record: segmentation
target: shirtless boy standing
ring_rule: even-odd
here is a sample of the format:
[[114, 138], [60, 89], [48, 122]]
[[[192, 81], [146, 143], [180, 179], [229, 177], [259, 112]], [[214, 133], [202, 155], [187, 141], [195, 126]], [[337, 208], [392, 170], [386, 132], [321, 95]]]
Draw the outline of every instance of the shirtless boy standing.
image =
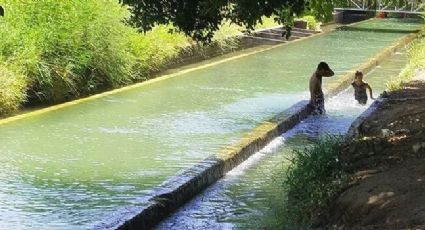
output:
[[313, 110], [313, 114], [324, 114], [325, 112], [324, 101], [324, 95], [322, 89], [322, 77], [331, 77], [335, 74], [334, 73], [326, 62], [320, 62], [318, 66], [316, 71], [315, 71], [310, 79], [309, 85], [310, 93], [310, 105], [312, 106]]

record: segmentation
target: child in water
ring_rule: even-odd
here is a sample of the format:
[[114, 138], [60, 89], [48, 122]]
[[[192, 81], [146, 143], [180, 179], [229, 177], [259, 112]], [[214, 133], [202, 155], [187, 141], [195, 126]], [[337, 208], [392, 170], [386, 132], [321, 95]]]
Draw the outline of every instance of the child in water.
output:
[[372, 89], [368, 83], [363, 81], [363, 73], [359, 71], [358, 70], [355, 74], [355, 78], [353, 82], [352, 81], [352, 85], [355, 91], [354, 90], [355, 101], [356, 99], [359, 103], [359, 104], [363, 105], [367, 104], [367, 100], [368, 100], [366, 89], [370, 90], [369, 91], [370, 97], [373, 101], [374, 99], [372, 93]]

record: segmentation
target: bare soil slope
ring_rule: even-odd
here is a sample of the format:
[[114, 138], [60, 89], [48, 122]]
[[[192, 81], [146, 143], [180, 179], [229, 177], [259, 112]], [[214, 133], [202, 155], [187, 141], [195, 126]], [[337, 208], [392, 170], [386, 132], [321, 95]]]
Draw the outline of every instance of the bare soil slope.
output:
[[365, 140], [366, 145], [362, 147], [349, 147], [345, 153], [350, 160], [350, 165], [353, 175], [350, 185], [332, 204], [330, 209], [320, 216], [322, 229], [425, 229], [425, 80], [417, 79], [404, 85], [405, 89], [388, 95], [388, 99], [362, 126], [361, 133]]

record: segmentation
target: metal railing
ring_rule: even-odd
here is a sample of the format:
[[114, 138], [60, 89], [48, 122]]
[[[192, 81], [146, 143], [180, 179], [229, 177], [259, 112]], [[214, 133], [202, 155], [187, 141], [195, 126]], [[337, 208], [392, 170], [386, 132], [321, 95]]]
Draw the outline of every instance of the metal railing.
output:
[[347, 10], [370, 11], [385, 12], [404, 13], [417, 14], [424, 13], [425, 0], [410, 0], [404, 1], [403, 5], [394, 4], [394, 2], [386, 0], [373, 0], [375, 1], [367, 0], [349, 0], [342, 6], [334, 8], [340, 10]]

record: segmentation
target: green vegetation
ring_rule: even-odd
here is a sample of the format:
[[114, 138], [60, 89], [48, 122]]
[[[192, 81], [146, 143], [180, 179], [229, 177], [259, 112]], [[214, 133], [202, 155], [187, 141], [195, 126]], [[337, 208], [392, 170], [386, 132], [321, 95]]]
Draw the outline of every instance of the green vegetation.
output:
[[311, 30], [316, 30], [316, 29], [318, 25], [318, 23], [314, 16], [308, 15], [303, 17], [300, 19], [307, 21], [307, 28]]
[[425, 27], [420, 34], [418, 39], [413, 42], [413, 43], [409, 45], [408, 50], [408, 63], [396, 79], [391, 79], [387, 84], [387, 88], [391, 91], [394, 91], [402, 89], [402, 83], [411, 80], [414, 75], [416, 70], [425, 68]]
[[299, 226], [300, 229], [310, 224], [311, 219], [317, 210], [325, 207], [329, 202], [348, 182], [348, 175], [344, 169], [344, 162], [341, 158], [342, 152], [345, 142], [343, 138], [339, 136], [329, 136], [319, 140], [309, 147], [303, 150], [298, 151], [294, 151], [294, 155], [291, 160], [291, 164], [286, 173], [285, 179], [281, 182], [286, 192], [287, 200], [285, 207], [285, 211], [282, 217], [282, 221], [281, 226], [286, 226], [287, 229], [294, 229], [294, 226]]
[[8, 69], [4, 66], [0, 64], [0, 114], [7, 114], [17, 110], [20, 103], [25, 100], [25, 90], [26, 84], [24, 76], [18, 73], [15, 73]]
[[[170, 64], [178, 62], [182, 55], [196, 55], [207, 56], [212, 50], [225, 52], [238, 47], [238, 40], [236, 36], [241, 34], [248, 28], [258, 29], [279, 25], [275, 16], [267, 17], [265, 12], [255, 20], [256, 25], [246, 24], [229, 19], [221, 21], [209, 44], [200, 44], [182, 33], [176, 32], [176, 27], [169, 25], [155, 25], [145, 33], [141, 33], [126, 23], [131, 16], [127, 8], [114, 0], [60, 1], [44, 0], [38, 1], [0, 0], [0, 4], [6, 11], [5, 16], [0, 18], [1, 41], [0, 46], [0, 99], [0, 116], [16, 112], [22, 104], [59, 103], [65, 101], [148, 79], [156, 72]], [[315, 27], [315, 19], [311, 16], [306, 16], [310, 27]]]
[[309, 0], [305, 2], [307, 6], [303, 13], [305, 15], [310, 15], [314, 17], [316, 19], [322, 22], [328, 22], [332, 20], [333, 19], [333, 15], [332, 14], [334, 10], [334, 6], [344, 4], [348, 1], [342, 0]]
[[128, 45], [133, 56], [135, 56], [135, 60], [131, 77], [131, 81], [139, 81], [148, 79], [151, 73], [161, 70], [164, 65], [178, 57], [182, 50], [187, 49], [191, 44], [190, 39], [183, 35], [178, 33], [168, 33], [172, 28], [169, 26], [160, 25], [162, 26], [157, 26], [150, 31], [144, 34], [133, 32]]
[[[127, 83], [136, 59], [130, 51], [131, 38], [137, 35], [135, 31], [121, 22], [128, 16], [128, 12], [119, 5], [108, 0], [86, 1], [32, 1], [8, 0], [0, 3], [8, 10], [5, 17], [0, 20], [1, 39], [0, 48], [0, 59], [7, 73], [0, 78], [10, 78], [2, 82], [10, 82], [16, 79], [24, 82], [13, 88], [24, 92], [15, 92], [13, 94], [26, 93], [30, 101], [58, 102], [84, 94], [92, 93], [104, 88], [114, 87]], [[14, 100], [15, 105], [11, 105], [2, 111], [14, 110], [26, 97], [21, 95], [18, 100]]]
[[[176, 62], [180, 55], [206, 52], [210, 46], [219, 50], [227, 50], [235, 48], [238, 44], [236, 39], [231, 35], [241, 34], [244, 28], [228, 23], [224, 23], [214, 37], [212, 45], [198, 45], [188, 37], [180, 33], [168, 33], [175, 28], [171, 26], [157, 25], [152, 30], [142, 34], [124, 22], [130, 15], [127, 9], [113, 0], [65, 1], [56, 1], [44, 0], [40, 1], [0, 0], [0, 5], [4, 6], [7, 12], [0, 20], [1, 39], [0, 50], [0, 116], [15, 112], [24, 103], [57, 103], [139, 81], [146, 80], [155, 72], [160, 70], [169, 63]], [[264, 19], [269, 23], [270, 19]]]
[[195, 40], [202, 41], [210, 41], [214, 34], [224, 22], [229, 21], [248, 30], [254, 29], [257, 24], [262, 23], [263, 17], [274, 17], [281, 24], [292, 25], [294, 15], [300, 16], [306, 13], [322, 21], [329, 21], [332, 17], [333, 8], [335, 3], [344, 1], [316, 0], [253, 0], [249, 1], [243, 0], [226, 0], [220, 1], [200, 0], [198, 1], [186, 0], [177, 1], [173, 0], [120, 0], [125, 4], [131, 6], [133, 24], [145, 31], [149, 31], [155, 24], [170, 24]]

